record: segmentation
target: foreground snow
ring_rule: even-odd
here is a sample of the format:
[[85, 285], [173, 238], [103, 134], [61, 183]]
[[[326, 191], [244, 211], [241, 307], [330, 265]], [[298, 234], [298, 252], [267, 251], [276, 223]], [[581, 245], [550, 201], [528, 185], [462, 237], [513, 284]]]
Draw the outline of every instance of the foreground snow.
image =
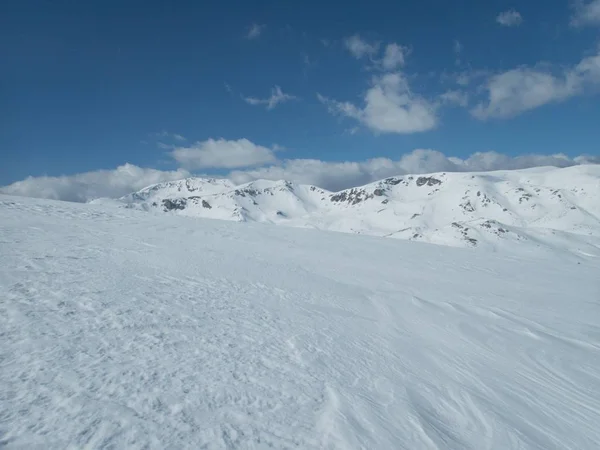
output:
[[600, 447], [600, 264], [597, 258], [572, 254], [502, 256], [426, 244], [271, 226], [151, 215], [123, 209], [0, 196], [0, 446], [11, 448], [249, 448], [522, 449], [595, 449]]

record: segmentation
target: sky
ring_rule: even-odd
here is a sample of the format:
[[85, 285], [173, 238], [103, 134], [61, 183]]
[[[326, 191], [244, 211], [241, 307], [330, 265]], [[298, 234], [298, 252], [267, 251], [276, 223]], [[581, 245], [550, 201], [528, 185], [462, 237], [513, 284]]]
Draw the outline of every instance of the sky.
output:
[[2, 193], [84, 201], [94, 196], [119, 196], [153, 183], [195, 175], [227, 176], [240, 183], [259, 178], [288, 179], [336, 190], [407, 172], [421, 173], [445, 170], [490, 170], [600, 162], [600, 0], [492, 0], [346, 1], [342, 8], [333, 2], [267, 0], [245, 1], [121, 1], [7, 0], [0, 5], [0, 182]]

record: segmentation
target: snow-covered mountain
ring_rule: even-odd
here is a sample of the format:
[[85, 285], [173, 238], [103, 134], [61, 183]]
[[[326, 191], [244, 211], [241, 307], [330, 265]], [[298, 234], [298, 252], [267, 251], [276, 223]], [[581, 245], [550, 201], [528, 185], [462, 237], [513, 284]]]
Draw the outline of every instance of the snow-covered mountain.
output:
[[538, 246], [563, 247], [576, 251], [597, 254], [600, 235], [600, 165], [588, 165], [560, 169], [547, 167], [523, 170], [471, 173], [441, 173], [392, 177], [362, 186], [334, 193], [314, 186], [296, 184], [286, 181], [259, 180], [238, 186], [226, 179], [191, 178], [154, 185], [119, 199], [119, 203], [131, 208], [197, 217], [242, 221], [252, 221], [422, 241], [453, 246], [497, 248], [516, 243]]

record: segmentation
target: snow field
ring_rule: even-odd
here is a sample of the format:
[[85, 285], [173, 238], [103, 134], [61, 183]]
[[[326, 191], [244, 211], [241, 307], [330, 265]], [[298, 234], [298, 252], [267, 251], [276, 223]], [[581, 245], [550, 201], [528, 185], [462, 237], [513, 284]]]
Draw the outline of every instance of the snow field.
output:
[[0, 446], [8, 448], [148, 448], [505, 449], [595, 449], [600, 447], [600, 262], [594, 257], [570, 253], [494, 254], [420, 243], [266, 225], [151, 215], [126, 209], [0, 196]]

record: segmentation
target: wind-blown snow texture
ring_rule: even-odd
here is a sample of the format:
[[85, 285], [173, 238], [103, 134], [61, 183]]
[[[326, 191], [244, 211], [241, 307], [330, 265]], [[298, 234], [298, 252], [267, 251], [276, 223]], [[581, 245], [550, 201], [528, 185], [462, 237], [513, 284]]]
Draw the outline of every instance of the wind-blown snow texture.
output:
[[365, 186], [334, 193], [313, 186], [299, 185], [284, 181], [277, 182], [262, 180], [238, 186], [227, 180], [193, 178], [154, 185], [120, 199], [117, 203], [132, 208], [182, 215], [240, 221], [254, 221], [414, 240], [461, 247], [478, 247], [490, 250], [503, 250], [516, 244], [524, 250], [541, 247], [600, 255], [597, 248], [600, 235], [600, 165], [588, 165], [561, 169], [549, 168], [477, 173], [441, 173], [388, 178]]
[[273, 226], [152, 215], [126, 209], [0, 196], [0, 446], [8, 448], [220, 448], [517, 449], [600, 449], [600, 264], [598, 258], [570, 253], [517, 255], [487, 253], [418, 243]]

